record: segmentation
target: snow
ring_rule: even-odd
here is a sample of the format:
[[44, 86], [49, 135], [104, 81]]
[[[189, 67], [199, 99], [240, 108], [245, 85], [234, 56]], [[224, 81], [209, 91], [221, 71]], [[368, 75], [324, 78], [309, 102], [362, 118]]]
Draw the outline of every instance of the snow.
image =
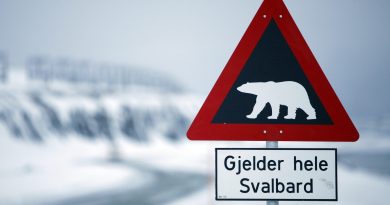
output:
[[0, 123], [17, 137], [34, 140], [44, 140], [48, 136], [66, 137], [76, 134], [86, 138], [118, 138], [122, 137], [140, 141], [148, 141], [152, 132], [165, 133], [162, 137], [167, 137], [173, 140], [177, 140], [180, 133], [184, 133], [195, 110], [199, 108], [200, 97], [192, 94], [168, 90], [161, 87], [146, 86], [142, 84], [131, 84], [124, 86], [111, 85], [88, 82], [75, 82], [53, 81], [45, 82], [32, 79], [27, 76], [25, 71], [21, 69], [11, 69], [8, 83], [0, 84], [0, 95], [1, 99], [0, 106]]
[[0, 204], [23, 204], [61, 198], [77, 194], [81, 195], [96, 190], [100, 190], [112, 187], [123, 186], [123, 179], [132, 178], [135, 186], [136, 180], [141, 174], [134, 170], [113, 166], [107, 166], [95, 162], [93, 160], [104, 159], [108, 152], [108, 148], [107, 143], [86, 141], [79, 138], [72, 138], [65, 141], [53, 138], [42, 144], [34, 144], [30, 142], [19, 141], [3, 134], [0, 138], [1, 149], [0, 150]]
[[[65, 139], [51, 138], [43, 144], [37, 144], [22, 141], [7, 137], [0, 137], [1, 148], [0, 153], [0, 204], [25, 204], [32, 201], [37, 202], [55, 200], [76, 195], [81, 195], [109, 188], [117, 188], [129, 186], [125, 181], [132, 181], [134, 188], [146, 182], [141, 180], [142, 173], [136, 170], [122, 167], [96, 163], [96, 161], [107, 159], [111, 148], [107, 142], [103, 140], [90, 141], [74, 137]], [[152, 167], [169, 172], [176, 170], [188, 171], [205, 174], [208, 178], [208, 185], [203, 189], [194, 192], [190, 195], [182, 197], [177, 196], [177, 200], [173, 200], [169, 205], [227, 204], [231, 205], [242, 204], [242, 202], [214, 201], [214, 147], [264, 147], [264, 143], [260, 142], [201, 142], [184, 140], [174, 143], [167, 141], [162, 138], [157, 137], [149, 143], [137, 144], [121, 138], [116, 141], [121, 156]], [[339, 203], [347, 205], [372, 204], [387, 204], [386, 198], [390, 189], [390, 177], [378, 175], [358, 169], [352, 169], [339, 163], [338, 171], [339, 187]], [[334, 204], [334, 202], [281, 202], [281, 204]], [[265, 204], [265, 202], [245, 202], [245, 204]], [[302, 147], [303, 143], [292, 143], [296, 147]], [[281, 142], [281, 147], [292, 144]]]

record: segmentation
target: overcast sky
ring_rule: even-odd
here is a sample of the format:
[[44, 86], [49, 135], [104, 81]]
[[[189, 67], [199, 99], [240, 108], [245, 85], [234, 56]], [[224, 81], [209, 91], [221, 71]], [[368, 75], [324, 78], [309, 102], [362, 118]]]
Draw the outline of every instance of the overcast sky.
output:
[[[165, 72], [173, 76], [190, 90], [204, 94], [208, 93], [235, 48], [261, 3], [261, 0], [108, 0], [0, 0], [0, 50], [6, 52], [12, 65], [17, 66], [23, 65], [27, 57], [33, 55], [48, 55], [55, 58], [62, 57], [140, 66]], [[384, 115], [390, 113], [390, 69], [390, 0], [284, 0], [292, 15], [327, 76], [346, 108], [356, 116]]]

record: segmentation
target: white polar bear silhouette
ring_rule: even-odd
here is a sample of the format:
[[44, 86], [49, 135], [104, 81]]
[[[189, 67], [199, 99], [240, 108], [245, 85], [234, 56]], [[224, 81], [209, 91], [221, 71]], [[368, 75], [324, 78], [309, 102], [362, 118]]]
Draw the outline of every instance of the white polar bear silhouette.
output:
[[316, 119], [316, 113], [310, 102], [307, 92], [304, 87], [300, 84], [296, 82], [291, 81], [277, 82], [270, 81], [268, 82], [249, 82], [238, 87], [237, 90], [244, 93], [252, 94], [257, 96], [256, 102], [250, 115], [245, 116], [250, 119], [255, 119], [260, 113], [264, 108], [267, 103], [270, 103], [272, 110], [272, 115], [267, 118], [270, 119], [277, 119], [280, 109], [280, 105], [284, 105], [288, 107], [288, 113], [283, 119], [296, 119], [296, 112], [299, 107], [301, 109], [308, 115], [307, 120], [311, 120]]

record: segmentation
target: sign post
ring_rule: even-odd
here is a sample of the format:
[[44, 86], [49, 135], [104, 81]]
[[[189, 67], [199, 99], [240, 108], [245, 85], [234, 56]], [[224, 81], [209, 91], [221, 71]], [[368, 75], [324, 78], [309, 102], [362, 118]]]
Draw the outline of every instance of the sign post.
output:
[[266, 148], [216, 148], [216, 200], [263, 200], [270, 204], [277, 204], [280, 200], [297, 201], [337, 201], [337, 149], [278, 149], [278, 141], [351, 142], [358, 140], [359, 134], [310, 49], [282, 0], [264, 0], [259, 9], [188, 130], [187, 137], [192, 140], [255, 141], [266, 141]]
[[266, 148], [278, 148], [278, 141], [266, 141]]
[[[266, 141], [266, 147], [267, 149], [274, 148], [278, 148], [278, 142], [276, 141]], [[279, 205], [279, 201], [267, 201], [267, 205]]]

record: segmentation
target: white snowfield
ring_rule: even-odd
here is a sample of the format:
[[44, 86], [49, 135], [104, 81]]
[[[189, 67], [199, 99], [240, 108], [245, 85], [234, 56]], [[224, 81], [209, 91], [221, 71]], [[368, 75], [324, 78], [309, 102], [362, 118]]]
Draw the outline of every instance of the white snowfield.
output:
[[[0, 113], [14, 113], [13, 118], [2, 118], [0, 122], [0, 204], [11, 205], [72, 204], [110, 204], [114, 205], [131, 204], [142, 201], [147, 204], [192, 205], [212, 205], [219, 204], [238, 205], [244, 202], [216, 202], [214, 194], [214, 147], [265, 147], [265, 142], [210, 142], [188, 141], [185, 136], [186, 127], [195, 115], [203, 101], [203, 97], [185, 93], [167, 93], [154, 88], [132, 86], [124, 89], [116, 88], [112, 90], [104, 88], [105, 92], [97, 97], [91, 91], [90, 85], [76, 87], [65, 83], [56, 82], [46, 85], [39, 82], [29, 82], [21, 71], [12, 73], [12, 81], [8, 84], [0, 86]], [[380, 175], [358, 167], [354, 169], [339, 162], [338, 172], [339, 188], [339, 204], [354, 205], [379, 204], [388, 205], [387, 199], [390, 188], [390, 175]], [[281, 142], [279, 147], [313, 147], [317, 148], [324, 147], [337, 148], [341, 156], [345, 153], [388, 153], [390, 149], [389, 133], [383, 131], [387, 126], [381, 123], [382, 131], [376, 132], [374, 126], [362, 129], [360, 141], [353, 143], [325, 143]], [[335, 204], [335, 202], [281, 202], [281, 204]], [[93, 120], [102, 108], [110, 120]], [[112, 122], [108, 130], [99, 129], [105, 125], [96, 122], [107, 121]], [[123, 130], [124, 119], [128, 120], [126, 126], [134, 125], [133, 130]], [[55, 110], [57, 122], [53, 122], [48, 110]], [[39, 134], [39, 139], [31, 138], [33, 129]], [[40, 101], [34, 101], [31, 96], [38, 92]], [[123, 105], [129, 108], [128, 116], [124, 115]], [[15, 127], [19, 128], [21, 134], [15, 137]], [[265, 204], [265, 202], [245, 202], [245, 204]], [[138, 124], [131, 120], [149, 119]], [[39, 107], [39, 102], [44, 102], [50, 109], [44, 106]], [[13, 123], [4, 121], [4, 119], [13, 119]], [[73, 114], [78, 110], [84, 111], [80, 114]], [[82, 118], [86, 119], [82, 121], [75, 120]], [[155, 122], [150, 125], [144, 122]]]
[[[128, 190], [135, 189], [151, 180], [147, 176], [135, 169], [98, 163], [108, 158], [111, 148], [105, 141], [92, 142], [74, 137], [66, 140], [50, 139], [42, 145], [20, 141], [7, 137], [0, 137], [1, 148], [0, 153], [0, 204], [47, 204], [71, 197], [86, 195], [97, 191], [115, 189], [119, 191], [124, 189]], [[179, 196], [166, 204], [177, 205], [218, 204], [243, 204], [239, 202], [214, 202], [214, 162], [213, 147], [263, 147], [264, 143], [256, 143], [256, 146], [250, 143], [222, 143], [192, 142], [185, 140], [177, 144], [173, 144], [167, 141], [155, 141], [147, 145], [138, 145], [128, 141], [120, 140], [118, 148], [124, 158], [130, 158], [166, 171], [184, 170], [201, 173], [209, 177], [208, 185], [202, 189], [186, 196]], [[368, 172], [350, 168], [339, 163], [338, 173], [339, 185], [339, 204], [387, 204], [386, 199], [390, 185], [390, 181], [388, 177], [376, 175]], [[334, 204], [334, 202], [306, 202], [310, 204]], [[282, 204], [302, 204], [302, 202], [282, 202]], [[245, 202], [245, 204], [264, 204], [264, 202]], [[283, 148], [284, 143], [280, 143]]]

